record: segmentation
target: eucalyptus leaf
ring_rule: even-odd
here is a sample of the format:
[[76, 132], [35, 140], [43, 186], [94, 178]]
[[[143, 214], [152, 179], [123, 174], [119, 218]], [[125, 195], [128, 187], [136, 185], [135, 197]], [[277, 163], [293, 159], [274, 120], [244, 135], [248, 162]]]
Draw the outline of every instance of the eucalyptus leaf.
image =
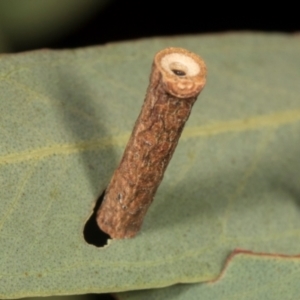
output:
[[229, 299], [234, 300], [256, 300], [260, 299], [269, 300], [291, 300], [298, 299], [300, 291], [300, 284], [299, 286], [300, 274], [299, 269], [300, 265], [300, 261], [299, 257], [285, 257], [247, 254], [245, 253], [237, 256], [232, 260], [218, 281], [198, 284], [185, 284], [159, 289], [121, 293], [116, 295], [118, 300], [163, 300], [167, 299], [178, 300], [216, 300], [225, 300]]
[[[75, 50], [56, 51], [44, 50], [15, 55], [0, 55], [0, 200], [0, 297], [5, 298], [111, 292], [162, 287], [178, 283], [204, 282], [217, 278], [229, 254], [237, 247], [258, 252], [279, 253], [294, 255], [299, 253], [300, 237], [300, 134], [300, 44], [297, 36], [242, 33], [143, 40]], [[166, 46], [184, 47], [201, 55], [208, 65], [208, 83], [196, 103], [163, 181], [145, 219], [141, 232], [134, 239], [109, 241], [108, 246], [99, 248], [86, 243], [83, 234], [85, 223], [92, 213], [96, 200], [108, 184], [113, 171], [117, 166], [143, 101], [154, 54]]]

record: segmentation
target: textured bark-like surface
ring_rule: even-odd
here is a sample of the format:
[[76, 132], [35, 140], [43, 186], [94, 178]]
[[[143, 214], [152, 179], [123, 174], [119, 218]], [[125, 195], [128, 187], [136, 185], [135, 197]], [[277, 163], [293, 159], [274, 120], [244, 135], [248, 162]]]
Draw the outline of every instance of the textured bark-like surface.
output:
[[149, 85], [143, 107], [136, 123], [120, 164], [114, 173], [110, 183], [106, 190], [103, 202], [97, 214], [97, 222], [99, 227], [113, 238], [127, 238], [135, 236], [139, 231], [148, 208], [152, 202], [157, 189], [163, 178], [164, 173], [173, 154], [186, 121], [190, 114], [194, 102], [205, 84], [206, 68], [202, 59], [196, 55], [182, 48], [168, 48], [161, 51], [155, 56]]

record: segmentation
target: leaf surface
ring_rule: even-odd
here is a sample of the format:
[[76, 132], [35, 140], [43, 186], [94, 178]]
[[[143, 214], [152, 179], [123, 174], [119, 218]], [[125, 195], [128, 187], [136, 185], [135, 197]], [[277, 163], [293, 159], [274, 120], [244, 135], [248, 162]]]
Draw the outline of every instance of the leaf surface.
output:
[[[0, 57], [0, 200], [0, 298], [110, 292], [162, 287], [177, 283], [209, 281], [217, 278], [228, 255], [237, 247], [257, 252], [278, 253], [293, 255], [299, 254], [300, 236], [300, 134], [300, 49], [299, 36], [248, 34], [236, 34], [144, 40], [76, 50], [56, 51], [46, 50]], [[168, 46], [184, 47], [201, 55], [208, 65], [208, 84], [198, 99], [154, 202], [145, 219], [141, 232], [135, 239], [110, 241], [107, 247], [97, 248], [84, 242], [83, 228], [92, 211], [97, 197], [102, 193], [119, 161], [144, 98], [154, 52]]]
[[162, 300], [166, 299], [179, 300], [183, 300], [187, 299], [194, 300], [225, 300], [229, 299], [236, 300], [255, 300], [259, 299], [272, 300], [280, 300], [282, 299], [291, 300], [299, 298], [300, 288], [299, 284], [300, 276], [299, 268], [300, 266], [300, 261], [299, 257], [288, 257], [272, 256], [261, 254], [241, 253], [233, 257], [221, 278], [215, 282], [210, 282], [198, 284], [192, 284], [178, 285], [160, 289], [120, 293], [116, 295], [118, 300]]

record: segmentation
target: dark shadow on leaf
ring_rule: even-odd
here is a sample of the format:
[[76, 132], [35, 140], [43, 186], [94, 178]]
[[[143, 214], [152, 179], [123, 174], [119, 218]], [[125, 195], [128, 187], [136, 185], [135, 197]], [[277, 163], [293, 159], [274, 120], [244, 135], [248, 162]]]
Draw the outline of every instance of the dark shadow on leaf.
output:
[[[117, 163], [113, 145], [101, 145], [101, 140], [110, 138], [110, 133], [106, 131], [107, 126], [105, 122], [105, 108], [100, 108], [104, 100], [105, 94], [99, 94], [101, 90], [98, 86], [93, 85], [93, 81], [89, 82], [89, 76], [83, 76], [82, 71], [77, 73], [76, 66], [69, 65], [68, 68], [60, 68], [61, 72], [57, 81], [61, 86], [58, 93], [55, 97], [59, 99], [61, 104], [57, 109], [66, 130], [70, 138], [70, 143], [78, 144], [83, 143], [98, 143], [99, 146], [91, 147], [87, 147], [87, 149], [79, 149], [79, 154], [80, 158], [78, 163], [81, 164], [85, 171], [94, 196], [97, 197], [100, 191], [104, 188], [103, 183], [106, 185]], [[82, 201], [90, 201], [93, 199], [82, 199]], [[102, 90], [105, 90], [103, 85]], [[100, 186], [100, 181], [103, 184]]]
[[91, 244], [97, 247], [102, 247], [106, 245], [108, 240], [109, 238], [110, 240], [110, 236], [101, 230], [98, 226], [96, 220], [96, 215], [99, 208], [102, 202], [104, 197], [105, 191], [103, 191], [103, 192], [97, 201], [94, 209], [93, 213], [86, 223], [83, 232], [85, 240], [88, 244]]
[[[58, 69], [62, 72], [57, 74], [58, 78], [57, 83], [61, 87], [56, 89], [57, 93], [54, 97], [59, 100], [60, 105], [56, 109], [65, 130], [70, 144], [79, 145], [89, 145], [98, 144], [94, 147], [82, 146], [78, 150], [77, 169], [84, 169], [88, 183], [93, 195], [90, 199], [74, 199], [74, 201], [81, 201], [92, 202], [106, 186], [117, 163], [115, 158], [114, 147], [108, 143], [102, 141], [109, 140], [110, 136], [106, 129], [105, 116], [106, 111], [101, 109], [101, 105], [105, 99], [98, 99], [106, 95], [100, 93], [105, 89], [104, 85], [101, 90], [98, 85], [93, 84], [93, 81], [89, 81], [89, 76], [83, 76], [81, 72], [77, 72], [76, 67], [76, 59], [74, 66], [69, 64], [67, 68]], [[98, 209], [103, 199], [103, 193], [97, 201], [96, 206], [92, 215], [85, 225], [84, 230], [84, 237], [87, 243], [100, 247], [106, 246], [109, 236], [98, 228], [95, 217]]]

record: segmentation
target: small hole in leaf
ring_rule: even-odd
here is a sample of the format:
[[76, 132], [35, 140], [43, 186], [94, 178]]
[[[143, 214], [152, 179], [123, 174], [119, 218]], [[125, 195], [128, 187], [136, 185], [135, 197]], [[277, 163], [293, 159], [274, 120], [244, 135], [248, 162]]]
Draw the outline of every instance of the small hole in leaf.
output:
[[93, 213], [86, 223], [83, 232], [84, 237], [85, 241], [89, 244], [91, 244], [97, 247], [102, 247], [106, 245], [108, 240], [109, 238], [110, 240], [110, 236], [104, 232], [99, 228], [97, 223], [96, 220], [96, 215], [99, 208], [104, 198], [105, 190], [103, 192], [96, 202]]
[[85, 295], [76, 296], [66, 296], [61, 298], [64, 300], [72, 300], [72, 297], [78, 300], [117, 300], [118, 298], [111, 294], [83, 294]]
[[176, 69], [172, 69], [172, 71], [175, 75], [180, 76], [186, 76], [186, 73], [184, 71]]

